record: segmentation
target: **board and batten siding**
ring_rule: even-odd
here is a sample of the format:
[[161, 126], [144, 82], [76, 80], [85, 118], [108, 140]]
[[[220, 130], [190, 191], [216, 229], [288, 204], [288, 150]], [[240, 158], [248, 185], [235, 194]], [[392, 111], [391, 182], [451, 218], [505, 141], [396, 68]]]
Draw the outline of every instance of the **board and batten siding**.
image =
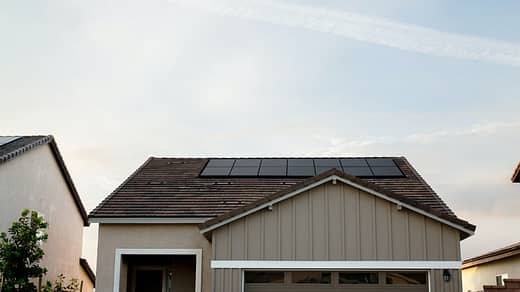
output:
[[333, 260], [337, 261], [360, 260], [389, 260], [404, 261], [439, 260], [456, 261], [460, 260], [459, 233], [456, 229], [433, 220], [424, 216], [405, 209], [398, 210], [396, 205], [373, 195], [363, 192], [341, 183], [328, 183], [271, 206], [272, 210], [262, 210], [214, 230], [212, 242], [215, 260], [317, 260], [322, 261]]
[[[366, 260], [425, 261], [460, 261], [460, 234], [456, 229], [404, 208], [399, 210], [395, 204], [339, 182], [335, 184], [329, 182], [272, 206], [272, 210], [265, 209], [239, 219], [212, 231], [213, 260], [281, 260], [352, 261]], [[241, 292], [242, 270], [238, 269], [213, 269], [214, 291]], [[431, 291], [448, 292], [461, 292], [460, 270], [452, 270], [452, 280], [446, 284], [442, 279], [442, 270], [430, 270]]]

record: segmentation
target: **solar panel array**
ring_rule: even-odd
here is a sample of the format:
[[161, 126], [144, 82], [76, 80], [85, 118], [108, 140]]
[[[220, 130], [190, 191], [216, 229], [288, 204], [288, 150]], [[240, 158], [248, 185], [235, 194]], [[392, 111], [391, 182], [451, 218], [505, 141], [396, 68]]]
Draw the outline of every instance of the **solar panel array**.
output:
[[18, 136], [0, 136], [0, 146], [5, 145], [3, 144], [7, 144], [16, 140], [22, 137]]
[[268, 158], [264, 159], [248, 158], [236, 159], [219, 158], [215, 159], [210, 159], [206, 166], [202, 171], [200, 176], [207, 177], [310, 177], [324, 172], [333, 168], [344, 171], [346, 173], [354, 176], [367, 178], [374, 177], [404, 177], [403, 173], [391, 158], [321, 158], [317, 159], [307, 158]]

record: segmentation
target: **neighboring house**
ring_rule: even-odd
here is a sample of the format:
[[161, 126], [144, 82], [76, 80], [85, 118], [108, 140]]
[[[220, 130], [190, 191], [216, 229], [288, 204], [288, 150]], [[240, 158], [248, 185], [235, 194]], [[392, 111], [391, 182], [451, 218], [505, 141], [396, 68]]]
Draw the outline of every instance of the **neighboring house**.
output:
[[[520, 279], [520, 242], [490, 252], [473, 258], [468, 259], [463, 262], [463, 286], [465, 292], [483, 291], [484, 285], [491, 285], [504, 286], [504, 279], [509, 279], [516, 284], [520, 292], [519, 280], [511, 280], [514, 279]], [[512, 183], [520, 183], [520, 162], [515, 169], [511, 178]], [[493, 288], [488, 287], [485, 291], [492, 291]]]
[[520, 279], [520, 242], [519, 242], [473, 258], [468, 259], [463, 262], [463, 268], [462, 272], [463, 276], [464, 291], [467, 292], [483, 291], [483, 285], [504, 285], [504, 279]]
[[92, 291], [95, 283], [95, 277], [86, 260], [81, 259], [82, 249], [83, 227], [88, 225], [88, 218], [77, 191], [67, 170], [54, 138], [50, 136], [0, 136], [0, 231], [6, 232], [13, 222], [17, 220], [24, 209], [37, 210], [45, 219], [49, 225], [48, 231], [49, 239], [43, 246], [45, 254], [41, 263], [48, 269], [47, 279], [53, 281], [60, 272], [68, 277], [74, 277], [83, 282], [83, 291]]
[[460, 241], [474, 234], [475, 226], [457, 217], [403, 157], [381, 158], [217, 158], [150, 158], [98, 206], [90, 215], [90, 221], [99, 224], [97, 292], [228, 292], [331, 291], [372, 292], [378, 291], [433, 292], [462, 292]]

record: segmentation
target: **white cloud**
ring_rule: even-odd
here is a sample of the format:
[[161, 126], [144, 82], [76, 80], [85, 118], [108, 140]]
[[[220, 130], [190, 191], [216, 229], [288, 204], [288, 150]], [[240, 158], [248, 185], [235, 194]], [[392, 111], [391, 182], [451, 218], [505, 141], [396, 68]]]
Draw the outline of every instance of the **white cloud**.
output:
[[242, 1], [234, 0], [170, 0], [171, 2], [206, 10], [217, 14], [234, 16], [274, 24], [307, 29], [336, 35], [377, 45], [385, 46], [430, 55], [484, 61], [513, 66], [520, 66], [520, 44], [463, 35], [436, 30], [412, 24], [404, 23], [378, 17], [374, 17], [313, 6], [289, 3], [285, 1], [257, 0]]

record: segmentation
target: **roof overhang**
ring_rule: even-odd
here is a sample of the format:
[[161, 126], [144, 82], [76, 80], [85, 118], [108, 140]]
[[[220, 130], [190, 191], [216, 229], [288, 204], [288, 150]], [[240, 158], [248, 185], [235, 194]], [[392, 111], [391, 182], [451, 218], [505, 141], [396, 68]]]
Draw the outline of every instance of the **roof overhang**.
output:
[[195, 217], [191, 218], [187, 217], [183, 218], [165, 218], [159, 217], [155, 218], [151, 217], [133, 218], [125, 217], [126, 218], [104, 217], [90, 217], [89, 220], [90, 223], [113, 224], [201, 224], [212, 218], [199, 218]]
[[474, 230], [461, 225], [433, 213], [427, 211], [404, 200], [400, 200], [376, 190], [368, 186], [369, 183], [363, 183], [359, 180], [336, 170], [326, 172], [321, 179], [280, 196], [274, 196], [274, 198], [265, 202], [260, 203], [256, 206], [245, 209], [241, 212], [232, 215], [225, 218], [226, 214], [211, 220], [200, 226], [202, 235], [204, 234], [235, 221], [239, 219], [271, 206], [282, 201], [286, 200], [306, 191], [330, 182], [335, 183], [340, 182], [373, 195], [380, 198], [410, 210], [444, 224], [452, 227], [460, 231], [464, 236], [461, 237], [465, 238], [474, 234]]
[[86, 259], [82, 258], [80, 258], [80, 265], [91, 281], [94, 288], [95, 288], [96, 277], [95, 274], [88, 263], [88, 262]]
[[516, 168], [511, 179], [512, 182], [515, 183], [520, 183], [520, 163], [519, 163]]
[[479, 256], [464, 260], [463, 263], [462, 269], [465, 269], [496, 261], [508, 258], [515, 256], [520, 255], [520, 243], [517, 243], [510, 246], [505, 247]]

